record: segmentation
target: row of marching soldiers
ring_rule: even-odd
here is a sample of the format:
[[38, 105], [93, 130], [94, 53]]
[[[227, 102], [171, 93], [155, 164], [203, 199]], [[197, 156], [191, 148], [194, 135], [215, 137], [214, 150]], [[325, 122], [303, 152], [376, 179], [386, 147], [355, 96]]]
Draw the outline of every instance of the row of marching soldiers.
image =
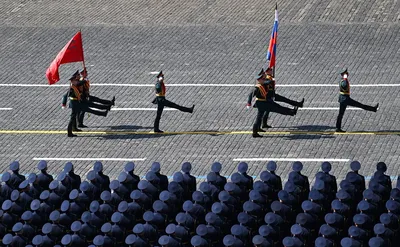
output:
[[0, 189], [2, 208], [0, 215], [0, 238], [5, 246], [25, 246], [31, 244], [37, 246], [156, 246], [352, 246], [393, 246], [399, 235], [400, 190], [391, 188], [390, 176], [385, 175], [386, 167], [385, 163], [378, 163], [377, 169], [366, 190], [364, 177], [357, 173], [361, 166], [357, 161], [351, 164], [351, 171], [341, 183], [338, 191], [335, 177], [330, 174], [331, 166], [327, 161], [321, 165], [322, 171], [317, 173], [315, 182], [310, 191], [309, 178], [301, 173], [303, 165], [296, 161], [283, 188], [280, 176], [275, 173], [277, 167], [275, 162], [269, 162], [265, 171], [261, 172], [259, 182], [247, 174], [248, 165], [242, 161], [238, 167], [238, 171], [231, 175], [230, 181], [220, 174], [222, 167], [220, 163], [213, 164], [205, 182], [201, 183], [196, 191], [196, 178], [190, 174], [192, 164], [184, 163], [180, 172], [174, 174], [171, 181], [161, 173], [160, 163], [155, 162], [143, 180], [134, 174], [135, 166], [130, 161], [116, 179], [110, 182], [110, 178], [104, 174], [102, 162], [96, 162], [84, 181], [76, 174], [72, 163], [67, 163], [55, 181], [47, 172], [47, 164], [43, 161], [38, 163], [39, 174], [30, 174], [28, 179], [19, 174], [19, 162], [14, 162], [9, 166], [12, 173], [4, 172]]
[[72, 132], [79, 132], [83, 130], [79, 129], [88, 127], [83, 123], [85, 114], [86, 112], [91, 113], [95, 115], [102, 116], [106, 117], [108, 112], [115, 103], [115, 97], [111, 100], [107, 100], [99, 98], [90, 94], [90, 82], [88, 78], [88, 73], [85, 67], [81, 72], [77, 71], [72, 75], [70, 79], [71, 85], [67, 93], [63, 96], [62, 103], [62, 107], [65, 108], [67, 103], [68, 98], [70, 101], [69, 108], [71, 108], [71, 112], [70, 119], [67, 129], [68, 133], [68, 137], [73, 137], [77, 136]]

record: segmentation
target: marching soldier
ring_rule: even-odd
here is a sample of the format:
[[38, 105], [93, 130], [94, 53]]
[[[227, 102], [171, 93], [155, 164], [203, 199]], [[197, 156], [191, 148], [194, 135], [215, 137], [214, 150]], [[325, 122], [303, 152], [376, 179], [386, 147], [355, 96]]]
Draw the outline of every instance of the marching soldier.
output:
[[[82, 101], [90, 107], [92, 108], [104, 110], [108, 110], [109, 111], [111, 107], [115, 105], [115, 95], [112, 100], [107, 100], [103, 99], [90, 95], [90, 84], [86, 67], [80, 73], [80, 77], [79, 82], [83, 83], [80, 89], [81, 89], [82, 95]], [[86, 112], [82, 111], [78, 114], [77, 122], [78, 120], [78, 127], [83, 128], [88, 128], [83, 123], [85, 113]], [[101, 104], [96, 104], [99, 103]]]
[[269, 90], [268, 87], [268, 83], [271, 83], [271, 80], [267, 80], [265, 74], [262, 70], [257, 77], [257, 82], [254, 89], [251, 92], [248, 97], [247, 108], [250, 108], [252, 99], [256, 96], [256, 101], [254, 105], [258, 110], [257, 116], [253, 126], [253, 132], [252, 136], [255, 138], [263, 136], [258, 134], [258, 132], [266, 132], [261, 129], [261, 124], [265, 111], [276, 112], [280, 114], [294, 116], [297, 112], [297, 106], [293, 109], [281, 106], [273, 101], [272, 98], [268, 94]]
[[177, 109], [184, 112], [193, 113], [194, 105], [190, 108], [181, 106], [170, 101], [169, 101], [165, 98], [166, 90], [165, 84], [164, 81], [164, 75], [161, 70], [157, 77], [158, 80], [155, 85], [156, 94], [156, 98], [151, 102], [158, 105], [156, 118], [154, 124], [154, 132], [157, 133], [163, 133], [163, 131], [159, 129], [159, 124], [163, 110], [165, 106]]
[[[79, 81], [79, 71], [76, 71], [72, 76], [70, 79], [71, 83], [71, 86], [69, 90], [69, 95], [71, 112], [70, 119], [67, 130], [68, 132], [68, 137], [75, 137], [76, 135], [72, 133], [73, 129], [75, 131], [81, 131], [81, 130], [77, 128], [77, 124], [76, 120], [78, 115], [81, 111], [92, 113], [96, 115], [102, 116], [106, 117], [108, 112], [109, 111], [100, 111], [92, 109], [86, 104], [82, 104], [81, 102], [82, 98], [81, 97], [81, 93], [79, 89], [79, 87], [83, 85], [83, 84], [84, 83]], [[63, 107], [66, 102], [64, 99], [63, 103]]]
[[342, 79], [340, 83], [339, 84], [340, 93], [338, 102], [340, 103], [339, 116], [338, 114], [336, 125], [336, 132], [346, 132], [341, 129], [342, 124], [342, 120], [347, 106], [352, 106], [364, 109], [364, 110], [376, 112], [378, 110], [379, 104], [377, 104], [374, 106], [365, 105], [357, 101], [352, 99], [350, 96], [350, 84], [348, 80], [348, 76], [349, 74], [346, 68], [345, 70], [340, 73], [342, 77]]
[[[265, 71], [266, 76], [267, 80], [271, 81], [268, 85], [268, 96], [273, 98], [274, 101], [277, 101], [286, 103], [291, 105], [294, 106], [302, 108], [304, 104], [304, 98], [299, 102], [291, 100], [287, 98], [276, 93], [275, 86], [276, 86], [275, 79], [274, 77], [273, 79], [273, 72], [272, 68], [268, 67]], [[267, 121], [269, 117], [269, 111], [266, 111], [263, 117], [262, 122], [262, 128], [270, 128], [273, 127], [269, 125], [268, 126]]]

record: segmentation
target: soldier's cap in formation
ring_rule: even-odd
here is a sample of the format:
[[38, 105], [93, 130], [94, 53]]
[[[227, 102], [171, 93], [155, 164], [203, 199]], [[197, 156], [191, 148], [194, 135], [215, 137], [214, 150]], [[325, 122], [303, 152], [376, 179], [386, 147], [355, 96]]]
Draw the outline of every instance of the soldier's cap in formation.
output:
[[170, 223], [166, 228], [165, 230], [168, 235], [174, 234], [176, 230], [176, 225], [174, 223]]
[[4, 172], [1, 178], [3, 183], [4, 181], [4, 183], [8, 182], [11, 177], [11, 174], [9, 172], [5, 172], [5, 174]]
[[320, 230], [319, 230], [322, 236], [323, 235], [328, 236], [333, 234], [335, 233], [335, 229], [326, 224], [323, 224], [320, 228]]
[[156, 173], [160, 172], [160, 163], [158, 162], [153, 162], [151, 167], [151, 171]]
[[277, 165], [275, 161], [269, 161], [267, 164], [267, 170], [271, 172], [275, 171], [277, 169]]
[[301, 162], [297, 161], [293, 163], [293, 171], [298, 172], [300, 172], [303, 168], [303, 164]]
[[379, 224], [375, 224], [373, 229], [375, 234], [377, 235], [381, 235], [384, 234], [384, 233], [386, 229], [386, 227], [381, 223], [377, 223]]
[[47, 168], [47, 162], [44, 160], [42, 160], [38, 163], [37, 168], [41, 171]]
[[37, 246], [41, 246], [39, 245], [43, 244], [43, 236], [39, 235], [36, 235], [32, 240], [32, 244]]
[[217, 162], [214, 162], [211, 167], [211, 171], [217, 173], [219, 173], [221, 171], [222, 167], [221, 163]]
[[94, 213], [98, 211], [100, 206], [100, 205], [98, 201], [93, 201], [90, 203], [89, 210], [90, 208], [90, 212]]
[[18, 190], [13, 190], [10, 196], [12, 202], [13, 200], [14, 202], [19, 199], [20, 194]]
[[106, 202], [110, 201], [111, 199], [111, 195], [110, 191], [106, 191], [108, 190], [104, 191], [100, 194], [101, 201], [102, 200]]
[[196, 235], [192, 237], [191, 240], [191, 245], [196, 247], [198, 246], [202, 246], [203, 243], [204, 245], [204, 241], [205, 242], [203, 238], [197, 235]]
[[186, 214], [182, 212], [181, 212], [177, 214], [175, 218], [176, 222], [179, 224], [181, 224], [185, 222], [186, 220]]
[[44, 224], [42, 228], [42, 232], [43, 234], [47, 234], [51, 233], [52, 229], [52, 225], [51, 223], [48, 223]]
[[391, 217], [388, 213], [384, 213], [380, 215], [380, 222], [385, 225], [389, 225], [392, 222]]
[[202, 182], [199, 187], [200, 191], [202, 191], [204, 193], [209, 193], [211, 191], [211, 187], [210, 186], [207, 182]]
[[20, 232], [22, 230], [23, 226], [24, 225], [20, 222], [17, 222], [17, 224], [16, 222], [12, 228], [12, 231], [16, 233]]
[[74, 168], [72, 163], [71, 162], [67, 162], [65, 165], [63, 171], [64, 169], [64, 172], [68, 173], [72, 171], [73, 171]]
[[313, 187], [315, 190], [320, 191], [324, 190], [325, 186], [325, 185], [324, 181], [320, 180], [316, 180]]
[[30, 173], [32, 174], [29, 174], [28, 179], [29, 183], [34, 183], [36, 181], [37, 177], [38, 176], [34, 173]]
[[184, 179], [182, 173], [180, 172], [175, 172], [173, 175], [173, 181], [177, 182], [178, 183], [182, 183]]
[[351, 195], [344, 190], [342, 189], [341, 189], [336, 193], [336, 197], [341, 200], [347, 200], [351, 199]]
[[197, 226], [196, 230], [196, 234], [203, 237], [204, 236], [206, 236], [208, 232], [206, 225], [202, 224], [201, 224]]
[[260, 225], [258, 232], [261, 236], [265, 237], [269, 237], [272, 231], [271, 226], [267, 225], [262, 225], [261, 227]]
[[291, 228], [291, 232], [293, 235], [297, 235], [301, 234], [302, 231], [302, 227], [298, 224], [293, 224]]
[[358, 161], [352, 161], [350, 165], [350, 167], [352, 171], [356, 171], [360, 170], [361, 166], [360, 162]]
[[291, 237], [285, 237], [282, 242], [285, 247], [293, 247], [295, 246], [295, 242], [293, 238]]
[[331, 164], [328, 162], [324, 162], [321, 164], [321, 168], [323, 172], [328, 173], [331, 171]]
[[341, 75], [348, 74], [348, 69], [346, 68], [342, 68], [340, 71], [340, 73]]
[[252, 243], [255, 245], [260, 245], [264, 243], [265, 243], [266, 246], [270, 246], [271, 244], [267, 242], [267, 241], [263, 236], [259, 235], [255, 235], [252, 239]]
[[218, 214], [222, 212], [223, 208], [222, 204], [220, 202], [216, 202], [214, 203], [213, 204], [211, 210], [213, 213]]
[[372, 237], [369, 241], [368, 243], [370, 247], [383, 247], [385, 246], [385, 242], [384, 239], [383, 239], [380, 237]]
[[140, 234], [144, 232], [144, 228], [143, 224], [139, 223], [137, 223], [133, 228], [133, 233], [138, 234]]
[[125, 244], [131, 245], [135, 243], [137, 238], [135, 234], [130, 234], [126, 237], [125, 242]]
[[321, 247], [332, 246], [333, 244], [329, 239], [322, 237], [318, 237], [315, 241], [315, 247]]
[[143, 215], [143, 220], [147, 222], [152, 222], [154, 219], [154, 213], [150, 211], [146, 211]]
[[188, 200], [186, 201], [185, 201], [182, 207], [183, 210], [187, 212], [193, 209], [193, 202]]
[[30, 211], [26, 211], [22, 214], [21, 218], [22, 220], [27, 221], [31, 220], [32, 218], [32, 212]]
[[326, 214], [324, 218], [326, 223], [331, 225], [336, 223], [336, 218], [334, 213], [330, 213]]
[[182, 164], [182, 168], [181, 170], [185, 173], [189, 173], [191, 171], [192, 167], [191, 163], [189, 162], [185, 162]]
[[212, 183], [217, 181], [217, 177], [216, 173], [212, 172], [211, 172], [207, 174], [207, 182], [208, 182]]
[[366, 220], [366, 219], [363, 214], [357, 214], [353, 216], [353, 222], [358, 225], [362, 225], [365, 224]]
[[109, 233], [112, 229], [112, 227], [111, 223], [107, 222], [108, 223], [104, 223], [101, 228], [101, 232], [105, 233]]
[[82, 213], [81, 217], [81, 221], [85, 223], [89, 222], [91, 220], [92, 216], [90, 212], [88, 211], [86, 211]]
[[223, 239], [223, 244], [226, 246], [233, 246], [235, 242], [235, 239], [233, 235], [226, 235]]
[[241, 212], [237, 217], [237, 219], [240, 224], [247, 225], [249, 223], [251, 219], [247, 213], [243, 212]]
[[11, 163], [10, 166], [10, 170], [14, 172], [14, 171], [18, 171], [20, 166], [18, 161], [15, 161]]
[[241, 173], [246, 173], [248, 169], [248, 164], [245, 162], [240, 162], [238, 166], [238, 171]]
[[135, 167], [135, 166], [134, 162], [128, 162], [125, 166], [125, 168], [124, 168], [126, 172], [130, 172], [134, 171]]
[[102, 172], [103, 170], [103, 165], [100, 161], [96, 161], [94, 164], [93, 170], [96, 172]]
[[216, 214], [212, 212], [210, 212], [206, 214], [205, 218], [206, 222], [210, 224], [214, 224], [216, 222], [217, 218]]
[[24, 189], [28, 187], [29, 183], [29, 181], [27, 180], [25, 180], [19, 184], [19, 189]]
[[386, 172], [387, 168], [386, 164], [383, 162], [379, 162], [376, 167], [377, 171], [384, 172]]
[[55, 210], [51, 212], [49, 218], [51, 221], [57, 221], [60, 217], [60, 212], [57, 210]]

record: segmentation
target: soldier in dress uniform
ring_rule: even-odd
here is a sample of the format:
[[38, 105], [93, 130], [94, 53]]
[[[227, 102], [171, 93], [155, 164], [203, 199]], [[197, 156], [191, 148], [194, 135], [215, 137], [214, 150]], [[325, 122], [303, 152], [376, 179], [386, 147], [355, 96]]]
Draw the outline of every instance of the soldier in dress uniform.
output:
[[178, 224], [178, 225], [171, 223], [166, 228], [166, 233], [171, 236], [172, 236], [178, 240], [182, 245], [182, 247], [189, 247], [190, 245], [190, 238], [189, 231], [184, 227]]
[[43, 160], [38, 163], [37, 168], [42, 172], [37, 175], [38, 177], [39, 186], [43, 188], [43, 190], [44, 190], [48, 189], [50, 182], [54, 180], [53, 176], [47, 173], [47, 162]]
[[[0, 194], [2, 199], [5, 200], [9, 198], [13, 190], [12, 183], [11, 185], [12, 181], [9, 179], [11, 178], [11, 174], [8, 172], [4, 172], [6, 173], [3, 173], [1, 178], [3, 183], [0, 189], [1, 190]], [[5, 201], [1, 201], [2, 203]]]
[[25, 180], [25, 176], [24, 176], [20, 174], [19, 173], [20, 166], [18, 161], [15, 161], [10, 164], [10, 169], [12, 172], [11, 176], [10, 176], [8, 184], [13, 190], [18, 188], [21, 182], [22, 182]]
[[300, 247], [304, 246], [304, 244], [299, 238], [295, 237], [285, 237], [282, 242], [283, 246], [286, 247]]
[[168, 190], [168, 178], [167, 176], [160, 173], [160, 168], [161, 170], [160, 163], [156, 162], [153, 162], [151, 169], [151, 171], [155, 173], [155, 174], [159, 179], [160, 180], [159, 184], [160, 188], [160, 192], [164, 190]]
[[356, 174], [357, 179], [356, 182], [352, 183], [357, 187], [357, 191], [364, 191], [366, 187], [365, 186], [365, 180], [364, 176], [360, 175], [358, 171], [360, 170], [361, 166], [360, 162], [356, 161], [352, 161], [350, 164], [350, 167], [352, 171], [350, 172], [346, 175], [346, 180], [348, 175], [349, 177], [349, 174]]
[[12, 230], [14, 233], [15, 234], [12, 240], [11, 246], [20, 247], [25, 247], [29, 240], [25, 238], [25, 237], [23, 234], [23, 224], [19, 222], [13, 226]]
[[150, 245], [144, 240], [140, 237], [134, 234], [130, 234], [126, 237], [125, 242], [129, 247], [150, 247]]
[[340, 83], [339, 84], [340, 93], [338, 102], [340, 103], [339, 115], [338, 115], [336, 123], [336, 132], [346, 132], [341, 129], [342, 125], [342, 120], [347, 106], [352, 106], [363, 109], [369, 111], [377, 112], [379, 105], [378, 103], [374, 106], [365, 105], [357, 101], [352, 99], [350, 96], [350, 84], [348, 80], [348, 76], [349, 74], [347, 70], [347, 68], [340, 73], [342, 77], [342, 79]]
[[[301, 102], [300, 100], [299, 102], [291, 100], [287, 98], [276, 93], [275, 86], [275, 78], [273, 78], [273, 72], [272, 68], [268, 67], [265, 71], [266, 77], [268, 81], [270, 81], [268, 84], [268, 95], [275, 101], [283, 102], [289, 104], [289, 105], [302, 108], [304, 104], [304, 97]], [[269, 117], [269, 111], [266, 111], [263, 117], [262, 122], [262, 128], [270, 128], [273, 127], [269, 125], [268, 126], [267, 121]]]
[[129, 162], [125, 165], [124, 170], [130, 177], [129, 182], [130, 186], [131, 185], [130, 189], [132, 190], [130, 191], [136, 190], [139, 182], [140, 181], [140, 177], [138, 175], [134, 174], [135, 166], [136, 165], [132, 162]]
[[22, 231], [23, 231], [24, 236], [28, 239], [32, 239], [35, 235], [35, 230], [33, 226], [31, 225], [32, 213], [31, 211], [25, 211], [21, 216], [21, 220], [25, 221], [24, 222]]
[[182, 164], [181, 173], [182, 171], [184, 183], [188, 186], [191, 195], [195, 190], [196, 192], [196, 177], [190, 174], [192, 167], [191, 163], [187, 162], [186, 162]]
[[302, 174], [301, 175], [302, 168], [303, 170], [303, 165], [301, 162], [297, 161], [293, 163], [292, 167], [293, 171], [289, 173], [289, 181], [291, 175], [298, 175], [299, 180], [298, 183], [294, 183], [299, 186], [300, 186], [301, 190], [301, 201], [303, 201], [307, 198], [310, 191], [310, 187], [308, 179], [308, 177]]
[[181, 106], [170, 101], [169, 101], [165, 98], [166, 92], [166, 87], [164, 81], [164, 75], [161, 70], [157, 76], [157, 81], [155, 85], [156, 97], [153, 101], [153, 104], [157, 104], [158, 105], [156, 118], [154, 124], [154, 132], [157, 133], [163, 133], [163, 131], [159, 129], [159, 124], [164, 107], [168, 107], [177, 109], [184, 112], [193, 113], [194, 105], [190, 108]]
[[261, 129], [262, 119], [266, 111], [275, 112], [280, 114], [294, 116], [297, 112], [297, 106], [293, 109], [281, 106], [273, 101], [269, 94], [268, 83], [271, 83], [271, 80], [267, 80], [264, 71], [261, 71], [256, 78], [257, 82], [254, 89], [249, 93], [247, 103], [247, 108], [250, 108], [251, 104], [253, 98], [256, 97], [256, 101], [254, 107], [258, 109], [257, 116], [253, 126], [253, 132], [252, 136], [256, 138], [257, 137], [263, 137], [257, 133], [266, 131]]
[[276, 193], [282, 190], [282, 181], [279, 175], [276, 174], [277, 165], [275, 161], [269, 161], [266, 166], [267, 170], [272, 176], [268, 182], [268, 183], [270, 186]]
[[44, 190], [43, 188], [39, 186], [39, 181], [37, 176], [35, 173], [31, 173], [30, 175], [29, 173], [28, 179], [27, 179], [29, 183], [29, 193], [33, 198], [37, 198]]
[[220, 192], [221, 191], [223, 190], [226, 183], [227, 183], [227, 178], [221, 175], [220, 176], [220, 172], [222, 168], [222, 167], [221, 163], [217, 162], [214, 162], [211, 167], [211, 172], [217, 175], [217, 178], [215, 184], [218, 188]]
[[109, 189], [110, 183], [110, 178], [106, 175], [103, 172], [103, 165], [101, 162], [97, 161], [96, 161], [94, 165], [93, 169], [96, 173], [96, 179], [97, 179], [100, 186], [99, 187], [101, 191], [107, 190], [110, 191], [110, 187]]
[[70, 182], [72, 190], [73, 189], [79, 189], [81, 182], [81, 177], [78, 175], [74, 173], [74, 167], [72, 163], [71, 162], [67, 162], [65, 165], [63, 170], [68, 178]]
[[254, 180], [253, 177], [247, 174], [248, 166], [248, 164], [244, 162], [240, 162], [238, 166], [238, 170], [239, 174], [243, 177], [242, 181], [243, 180], [244, 187], [246, 188], [245, 192], [248, 194], [249, 192], [253, 187]]
[[230, 235], [226, 235], [223, 239], [223, 243], [225, 247], [245, 247], [245, 245], [242, 240], [234, 236], [229, 234]]
[[[82, 93], [81, 97], [82, 101], [82, 103], [87, 105], [89, 107], [102, 110], [106, 110], [110, 111], [111, 107], [115, 105], [115, 95], [112, 100], [109, 100], [101, 99], [97, 97], [90, 94], [90, 82], [88, 78], [88, 75], [86, 67], [80, 72], [80, 76], [79, 80], [82, 85], [80, 88]], [[77, 122], [78, 120], [78, 127], [83, 128], [88, 127], [83, 124], [83, 122], [85, 113], [86, 112], [82, 111], [78, 114]], [[96, 103], [101, 103], [99, 104]]]
[[194, 235], [191, 239], [190, 243], [191, 243], [192, 246], [197, 247], [206, 247], [210, 246], [207, 240], [201, 237], [202, 236]]
[[321, 174], [324, 176], [321, 176], [327, 190], [328, 196], [329, 196], [328, 200], [332, 201], [334, 198], [334, 194], [338, 193], [337, 192], [337, 184], [336, 177], [330, 173], [332, 167], [330, 163], [328, 162], [323, 162], [321, 165], [321, 169], [322, 171], [317, 173], [317, 174]]
[[268, 247], [272, 246], [271, 242], [264, 238], [264, 237], [260, 235], [256, 235], [252, 238], [252, 242], [255, 247]]

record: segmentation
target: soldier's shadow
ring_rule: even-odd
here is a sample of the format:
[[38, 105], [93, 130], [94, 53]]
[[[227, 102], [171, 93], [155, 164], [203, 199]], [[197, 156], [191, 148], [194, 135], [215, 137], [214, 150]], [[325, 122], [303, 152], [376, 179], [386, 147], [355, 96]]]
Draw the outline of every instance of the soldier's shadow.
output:
[[151, 139], [158, 138], [175, 135], [179, 135], [180, 134], [176, 134], [160, 133], [161, 134], [155, 133], [150, 132], [148, 133], [142, 133], [144, 134], [139, 133], [137, 134], [130, 132], [125, 133], [122, 131], [119, 133], [112, 132], [108, 132], [106, 131], [105, 135], [94, 135], [94, 137], [96, 137], [107, 140], [115, 140], [120, 139], [118, 140], [137, 139]]
[[[331, 133], [336, 130], [335, 129], [334, 127], [325, 125], [299, 125], [301, 126], [296, 126], [288, 127], [295, 132], [298, 131], [304, 131], [304, 133], [295, 133], [288, 136], [287, 135], [285, 139], [290, 140], [300, 140], [304, 139], [309, 140], [335, 138], [335, 136]], [[316, 132], [314, 133], [311, 132]]]
[[146, 126], [130, 125], [119, 125], [115, 126], [107, 126], [105, 127], [113, 130], [130, 130], [147, 129], [151, 129], [155, 128], [151, 126]]
[[298, 126], [294, 126], [288, 127], [288, 128], [300, 131], [327, 131], [325, 130], [334, 131], [335, 129], [335, 127], [331, 126], [323, 125], [302, 125]]

